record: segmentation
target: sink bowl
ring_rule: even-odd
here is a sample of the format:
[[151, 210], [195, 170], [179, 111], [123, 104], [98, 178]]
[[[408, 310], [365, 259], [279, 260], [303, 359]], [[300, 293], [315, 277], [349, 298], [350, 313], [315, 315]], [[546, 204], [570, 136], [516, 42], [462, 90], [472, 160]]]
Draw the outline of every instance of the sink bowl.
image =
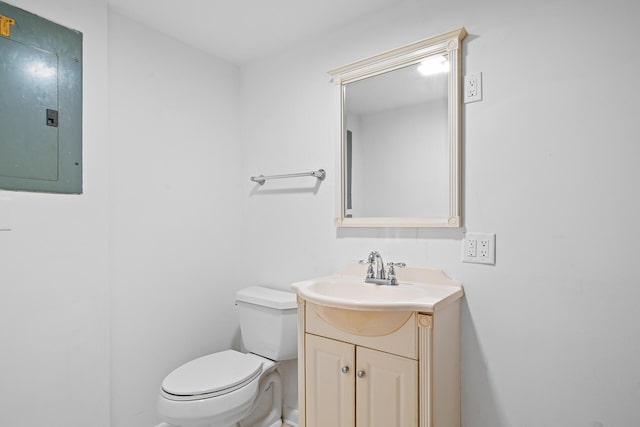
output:
[[324, 305], [318, 305], [309, 303], [306, 307], [311, 307], [311, 311], [319, 318], [323, 320], [330, 325], [338, 329], [353, 335], [364, 336], [380, 336], [390, 334], [396, 331], [401, 327], [414, 315], [414, 311], [389, 311], [357, 310], [332, 307]]
[[425, 296], [426, 289], [420, 286], [402, 283], [397, 286], [380, 285], [370, 284], [356, 278], [348, 277], [330, 277], [323, 280], [314, 281], [306, 286], [299, 288], [300, 294], [306, 299], [319, 304], [323, 303], [330, 306], [344, 308], [356, 306], [362, 309], [372, 310], [376, 307], [387, 309], [393, 306], [403, 305], [402, 310], [406, 310], [405, 303], [414, 301]]
[[369, 284], [363, 281], [367, 270], [362, 266], [356, 264], [350, 266], [332, 276], [294, 283], [292, 287], [301, 298], [316, 304], [331, 307], [354, 310], [373, 311], [411, 311], [432, 312], [454, 300], [463, 297], [462, 285], [448, 278], [439, 270], [416, 267], [409, 267], [397, 271], [397, 275], [400, 285], [394, 286]]

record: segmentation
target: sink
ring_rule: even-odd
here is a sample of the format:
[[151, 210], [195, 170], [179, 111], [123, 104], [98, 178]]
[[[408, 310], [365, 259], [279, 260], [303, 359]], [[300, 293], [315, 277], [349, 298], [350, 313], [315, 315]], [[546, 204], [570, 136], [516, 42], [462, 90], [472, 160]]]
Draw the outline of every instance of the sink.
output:
[[323, 280], [314, 281], [306, 286], [299, 288], [300, 294], [306, 299], [319, 304], [324, 303], [330, 306], [344, 308], [357, 308], [371, 310], [377, 307], [386, 310], [393, 306], [401, 305], [403, 310], [406, 310], [405, 304], [410, 301], [414, 301], [425, 296], [425, 288], [420, 286], [401, 283], [397, 286], [368, 284], [358, 278], [348, 277], [330, 277]]
[[462, 285], [450, 279], [440, 270], [417, 267], [409, 267], [395, 271], [400, 283], [396, 286], [368, 284], [364, 282], [366, 268], [358, 264], [351, 264], [341, 271], [331, 276], [294, 283], [292, 287], [301, 298], [318, 305], [344, 309], [368, 311], [418, 311], [430, 313], [454, 300], [461, 298], [463, 294]]

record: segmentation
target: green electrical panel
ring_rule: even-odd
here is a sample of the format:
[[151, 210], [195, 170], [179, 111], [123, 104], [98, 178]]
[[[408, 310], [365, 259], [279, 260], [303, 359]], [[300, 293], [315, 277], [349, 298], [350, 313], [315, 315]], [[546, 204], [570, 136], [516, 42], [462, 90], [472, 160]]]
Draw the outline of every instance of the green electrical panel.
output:
[[0, 189], [57, 193], [82, 193], [82, 33], [62, 26], [0, 1]]

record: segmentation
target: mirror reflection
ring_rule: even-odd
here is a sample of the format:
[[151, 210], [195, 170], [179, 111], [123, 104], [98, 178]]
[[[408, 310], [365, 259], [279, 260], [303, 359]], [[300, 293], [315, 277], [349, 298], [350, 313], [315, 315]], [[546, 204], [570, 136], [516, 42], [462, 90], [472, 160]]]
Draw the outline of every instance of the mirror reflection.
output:
[[345, 217], [443, 217], [449, 214], [448, 173], [448, 92], [449, 62], [447, 54], [431, 57], [419, 63], [346, 84], [344, 88], [344, 112], [346, 172]]

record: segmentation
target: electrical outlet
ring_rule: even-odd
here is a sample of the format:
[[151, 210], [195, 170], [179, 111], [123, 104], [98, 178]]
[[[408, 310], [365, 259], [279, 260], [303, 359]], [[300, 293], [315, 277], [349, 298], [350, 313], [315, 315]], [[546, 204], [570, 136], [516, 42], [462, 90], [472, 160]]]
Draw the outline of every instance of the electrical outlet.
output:
[[488, 239], [481, 239], [479, 242], [480, 254], [480, 258], [488, 258], [489, 254], [490, 242]]
[[469, 74], [464, 77], [464, 102], [468, 103], [480, 101], [482, 100], [482, 73], [478, 73], [474, 74]]
[[466, 239], [465, 242], [464, 250], [465, 250], [466, 257], [473, 258], [477, 256], [477, 240], [475, 239]]
[[495, 233], [466, 233], [463, 242], [463, 262], [473, 263], [488, 264], [495, 265]]

